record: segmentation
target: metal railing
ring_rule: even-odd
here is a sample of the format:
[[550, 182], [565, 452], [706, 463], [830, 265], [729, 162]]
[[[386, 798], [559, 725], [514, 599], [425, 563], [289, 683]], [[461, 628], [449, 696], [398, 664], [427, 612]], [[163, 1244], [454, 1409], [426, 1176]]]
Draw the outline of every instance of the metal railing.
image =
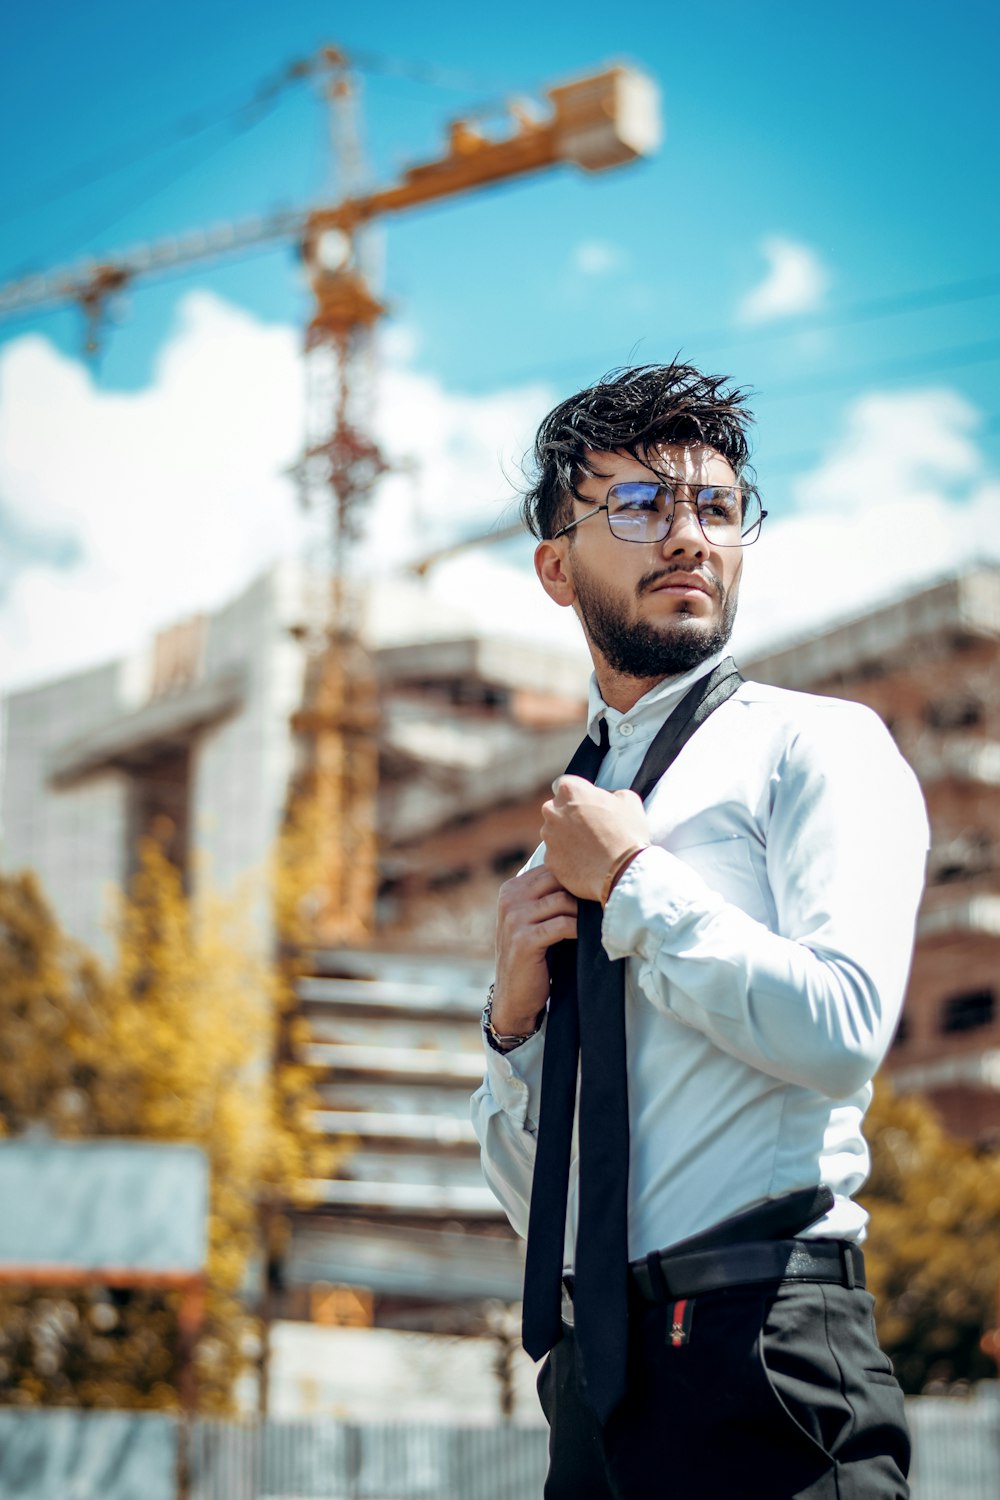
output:
[[[186, 1425], [164, 1414], [0, 1409], [0, 1500], [177, 1500], [178, 1453], [186, 1448], [188, 1483], [186, 1500], [538, 1500], [546, 1467], [547, 1430], [506, 1424], [484, 1428], [435, 1425], [357, 1424], [330, 1419], [245, 1421], [198, 1419]], [[1000, 1492], [1000, 1386], [993, 1385], [969, 1400], [916, 1398], [907, 1403], [914, 1440], [913, 1500], [996, 1500]]]
[[191, 1481], [190, 1500], [527, 1500], [540, 1494], [545, 1471], [547, 1435], [544, 1429], [509, 1426], [482, 1428], [273, 1420], [243, 1427], [219, 1422], [199, 1422], [191, 1430], [189, 1454]]

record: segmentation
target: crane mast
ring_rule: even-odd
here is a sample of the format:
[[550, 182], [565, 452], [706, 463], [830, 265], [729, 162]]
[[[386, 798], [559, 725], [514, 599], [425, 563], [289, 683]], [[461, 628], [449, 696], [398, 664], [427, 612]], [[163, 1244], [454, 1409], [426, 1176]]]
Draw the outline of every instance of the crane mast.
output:
[[[359, 591], [350, 585], [349, 553], [362, 528], [361, 507], [389, 466], [370, 429], [375, 397], [375, 325], [387, 310], [369, 285], [361, 225], [318, 226], [308, 221], [301, 248], [313, 295], [313, 311], [305, 332], [306, 443], [298, 471], [301, 498], [314, 527], [316, 544], [307, 563], [307, 681], [302, 710], [292, 718], [300, 753], [298, 804], [309, 819], [321, 878], [314, 896], [312, 923], [316, 941], [331, 945], [364, 943], [371, 937], [377, 888], [378, 692], [371, 657], [361, 640]], [[341, 186], [355, 197], [361, 189], [364, 167], [355, 108], [355, 85], [339, 53], [327, 48], [331, 133]]]
[[313, 291], [313, 310], [305, 334], [307, 401], [305, 447], [295, 472], [315, 540], [307, 570], [307, 681], [302, 707], [292, 718], [299, 748], [297, 795], [308, 811], [321, 877], [312, 912], [313, 940], [322, 944], [363, 943], [372, 933], [376, 881], [377, 693], [370, 661], [359, 637], [358, 600], [352, 592], [348, 561], [362, 521], [362, 504], [388, 466], [370, 430], [375, 371], [374, 328], [387, 309], [371, 286], [364, 255], [364, 229], [375, 220], [566, 163], [594, 172], [623, 164], [656, 149], [660, 133], [657, 89], [648, 75], [620, 65], [549, 88], [543, 101], [513, 102], [499, 132], [491, 119], [465, 118], [452, 122], [443, 155], [406, 170], [397, 182], [365, 189], [349, 59], [336, 47], [325, 47], [302, 71], [324, 72], [342, 197], [333, 204], [222, 225], [0, 286], [0, 318], [70, 301], [80, 305], [87, 320], [87, 349], [96, 350], [99, 327], [108, 301], [135, 281], [288, 240], [296, 241]]

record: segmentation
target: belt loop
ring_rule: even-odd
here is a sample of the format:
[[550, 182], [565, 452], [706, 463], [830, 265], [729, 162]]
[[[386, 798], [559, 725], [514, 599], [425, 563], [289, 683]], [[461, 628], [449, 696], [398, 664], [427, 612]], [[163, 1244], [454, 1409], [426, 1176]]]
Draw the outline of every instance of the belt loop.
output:
[[852, 1290], [856, 1289], [856, 1280], [854, 1258], [854, 1244], [847, 1241], [841, 1241], [841, 1254], [844, 1282], [847, 1289]]
[[662, 1252], [654, 1251], [645, 1256], [646, 1264], [655, 1298], [665, 1303], [669, 1300], [670, 1294], [662, 1266]]

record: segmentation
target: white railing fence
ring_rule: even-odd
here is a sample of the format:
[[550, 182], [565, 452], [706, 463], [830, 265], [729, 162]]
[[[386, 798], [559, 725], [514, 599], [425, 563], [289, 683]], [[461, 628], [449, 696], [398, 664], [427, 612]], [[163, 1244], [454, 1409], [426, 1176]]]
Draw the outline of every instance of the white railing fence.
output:
[[[185, 1425], [164, 1414], [6, 1409], [0, 1409], [0, 1500], [178, 1500], [178, 1473], [187, 1468], [187, 1500], [537, 1500], [545, 1471], [547, 1433], [543, 1428], [508, 1425], [483, 1428], [429, 1425], [355, 1424], [328, 1419], [246, 1422], [199, 1419]], [[1000, 1493], [1000, 1384], [985, 1385], [970, 1399], [917, 1398], [907, 1402], [914, 1442], [913, 1500], [996, 1500]]]

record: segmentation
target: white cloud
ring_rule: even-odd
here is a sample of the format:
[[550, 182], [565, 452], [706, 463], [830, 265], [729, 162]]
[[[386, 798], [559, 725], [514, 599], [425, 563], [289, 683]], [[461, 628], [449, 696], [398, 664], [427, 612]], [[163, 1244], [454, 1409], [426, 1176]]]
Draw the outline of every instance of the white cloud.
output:
[[[149, 387], [131, 394], [96, 388], [89, 370], [35, 335], [15, 340], [0, 354], [0, 495], [5, 516], [20, 535], [76, 539], [78, 549], [45, 546], [15, 571], [0, 606], [0, 683], [8, 688], [71, 671], [133, 650], [157, 628], [195, 611], [219, 606], [277, 557], [297, 554], [308, 542], [293, 483], [286, 472], [302, 451], [304, 418], [303, 366], [296, 329], [266, 324], [204, 292], [183, 298], [177, 327], [164, 347]], [[380, 489], [357, 565], [377, 572], [498, 523], [513, 495], [502, 470], [514, 474], [551, 394], [537, 387], [476, 397], [454, 395], [410, 367], [412, 337], [388, 336], [376, 429], [389, 455], [410, 468], [389, 475]]]
[[943, 389], [862, 396], [849, 411], [842, 437], [816, 469], [800, 476], [794, 487], [799, 510], [787, 519], [766, 522], [761, 540], [747, 553], [736, 642], [743, 653], [820, 629], [830, 621], [854, 616], [894, 595], [977, 561], [1000, 561], [1000, 480], [989, 475], [987, 464], [974, 439], [979, 413], [957, 393]]
[[[760, 541], [747, 552], [734, 646], [742, 655], [818, 631], [835, 620], [857, 615], [895, 595], [978, 561], [1000, 561], [1000, 478], [993, 476], [975, 438], [981, 414], [953, 389], [864, 394], [848, 409], [840, 435], [820, 463], [794, 481], [796, 512], [786, 518], [768, 518]], [[489, 630], [501, 619], [505, 630], [571, 649], [581, 637], [572, 611], [559, 609], [543, 595], [530, 566], [531, 547], [525, 544], [515, 567], [486, 551], [467, 551], [434, 570], [432, 586]]]
[[821, 303], [829, 282], [829, 275], [819, 258], [809, 247], [780, 236], [770, 236], [761, 241], [761, 250], [769, 265], [764, 279], [745, 296], [738, 308], [739, 321], [749, 324], [757, 324], [783, 317], [811, 311]]
[[[13, 341], [0, 356], [0, 501], [18, 534], [77, 539], [77, 550], [43, 547], [14, 574], [0, 606], [0, 681], [11, 688], [133, 651], [163, 624], [224, 602], [275, 559], [302, 549], [304, 530], [288, 469], [301, 449], [303, 423], [302, 364], [296, 330], [266, 325], [207, 294], [190, 295], [147, 389], [129, 394], [100, 391], [85, 368], [34, 336]], [[984, 556], [1000, 557], [1000, 488], [976, 443], [977, 412], [955, 393], [946, 389], [862, 396], [854, 403], [827, 458], [795, 482], [796, 514], [766, 523], [763, 538], [747, 555], [737, 644], [744, 652], [863, 610], [892, 593]], [[473, 397], [448, 391], [409, 362], [413, 346], [398, 338], [385, 354], [376, 432], [392, 459], [412, 465], [389, 475], [379, 489], [357, 566], [385, 576], [409, 560], [509, 520], [519, 463], [555, 393], [538, 385]], [[546, 600], [530, 567], [531, 544], [467, 550], [433, 568], [425, 588], [447, 630], [449, 620], [564, 646], [579, 643], [575, 619]]]
[[376, 432], [381, 446], [396, 467], [381, 482], [359, 561], [367, 570], [381, 572], [401, 562], [424, 556], [459, 539], [491, 531], [515, 518], [515, 489], [521, 479], [521, 466], [539, 421], [553, 402], [552, 393], [539, 384], [474, 397], [446, 390], [434, 379], [398, 362], [386, 367], [380, 378]]
[[500, 561], [483, 551], [469, 551], [449, 559], [437, 568], [431, 582], [432, 593], [457, 604], [480, 631], [531, 640], [547, 648], [586, 655], [585, 643], [575, 615], [571, 609], [555, 605], [543, 591], [530, 564], [532, 547], [525, 544], [521, 566]]
[[34, 335], [11, 342], [0, 357], [0, 493], [9, 512], [37, 529], [73, 534], [80, 555], [63, 568], [41, 558], [16, 575], [0, 613], [0, 681], [7, 685], [73, 669], [130, 650], [158, 625], [228, 598], [273, 556], [294, 550], [300, 530], [293, 487], [283, 472], [294, 460], [301, 440], [302, 381], [295, 332], [289, 328], [269, 327], [204, 293], [193, 293], [182, 302], [178, 330], [164, 348], [150, 388], [135, 393], [101, 392], [86, 368]]
[[623, 268], [625, 261], [625, 255], [621, 248], [605, 241], [589, 240], [578, 243], [573, 252], [573, 265], [575, 270], [587, 276], [599, 276], [611, 274]]

